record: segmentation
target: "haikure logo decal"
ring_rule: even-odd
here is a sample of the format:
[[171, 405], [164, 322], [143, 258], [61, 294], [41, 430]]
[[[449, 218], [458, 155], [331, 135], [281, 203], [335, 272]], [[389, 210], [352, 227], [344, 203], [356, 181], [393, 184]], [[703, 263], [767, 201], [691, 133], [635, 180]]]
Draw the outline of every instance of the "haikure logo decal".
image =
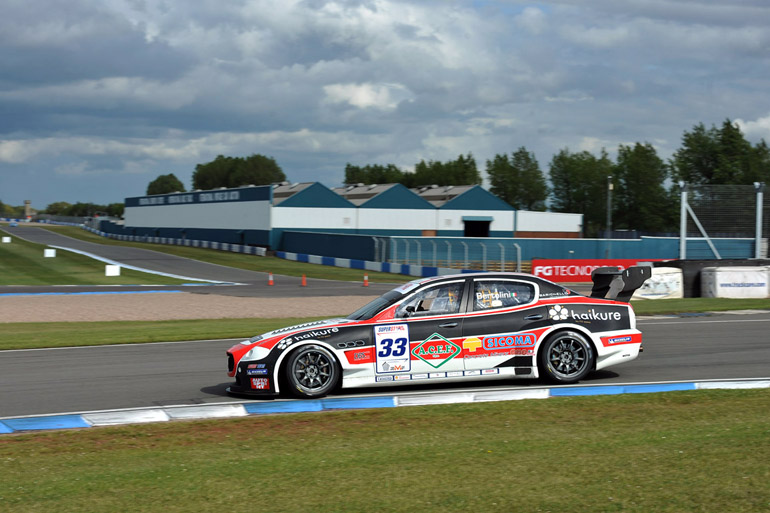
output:
[[617, 311], [604, 311], [593, 308], [583, 309], [581, 308], [569, 310], [566, 306], [555, 305], [548, 310], [549, 318], [555, 321], [560, 321], [569, 320], [586, 323], [594, 321], [620, 321], [622, 317], [621, 313]]
[[460, 346], [443, 337], [436, 332], [427, 339], [418, 345], [412, 350], [412, 354], [434, 368], [439, 368], [448, 361], [460, 354], [461, 350]]

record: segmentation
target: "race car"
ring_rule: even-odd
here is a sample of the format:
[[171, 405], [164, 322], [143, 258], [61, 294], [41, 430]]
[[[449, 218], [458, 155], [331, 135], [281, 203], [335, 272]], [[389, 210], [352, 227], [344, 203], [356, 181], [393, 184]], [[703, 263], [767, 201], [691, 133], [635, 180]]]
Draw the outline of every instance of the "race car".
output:
[[636, 327], [636, 318], [629, 301], [632, 294], [650, 275], [650, 267], [633, 267], [623, 271], [613, 268], [599, 268], [593, 274], [594, 285], [590, 298], [547, 280], [524, 273], [473, 273], [417, 279], [393, 289], [344, 318], [326, 320], [286, 327], [245, 340], [227, 351], [228, 376], [236, 379], [227, 392], [238, 394], [271, 396], [286, 391], [303, 398], [323, 397], [338, 387], [349, 388], [410, 384], [542, 377], [559, 384], [576, 383], [592, 371], [635, 359], [642, 349], [642, 334]]

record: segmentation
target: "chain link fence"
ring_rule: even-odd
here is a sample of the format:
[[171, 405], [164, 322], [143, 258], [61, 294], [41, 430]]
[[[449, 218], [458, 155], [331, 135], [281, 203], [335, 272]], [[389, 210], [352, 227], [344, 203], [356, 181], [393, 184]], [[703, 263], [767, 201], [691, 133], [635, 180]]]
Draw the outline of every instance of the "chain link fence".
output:
[[[760, 239], [760, 251], [756, 256], [764, 259], [767, 255], [767, 239], [770, 232], [770, 203], [764, 197], [764, 183], [753, 185], [686, 185], [684, 198], [690, 211], [682, 214], [686, 221], [686, 229], [687, 245], [685, 249], [687, 258], [714, 258], [713, 250], [697, 242], [710, 239]], [[731, 258], [730, 254], [721, 254], [721, 258]]]

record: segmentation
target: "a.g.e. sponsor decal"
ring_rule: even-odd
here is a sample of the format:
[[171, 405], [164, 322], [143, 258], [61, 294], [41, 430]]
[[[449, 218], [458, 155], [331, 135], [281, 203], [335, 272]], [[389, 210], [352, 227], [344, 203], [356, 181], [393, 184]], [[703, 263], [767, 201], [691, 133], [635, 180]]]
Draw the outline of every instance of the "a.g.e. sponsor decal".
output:
[[269, 378], [250, 378], [250, 385], [252, 389], [259, 390], [268, 390], [270, 387]]
[[536, 341], [536, 335], [533, 333], [521, 333], [519, 334], [511, 334], [488, 336], [483, 338], [483, 346], [485, 350], [490, 351], [501, 349], [518, 348], [534, 348]]
[[436, 333], [435, 333], [412, 349], [413, 355], [434, 368], [439, 368], [450, 360], [457, 356], [461, 351], [460, 346]]

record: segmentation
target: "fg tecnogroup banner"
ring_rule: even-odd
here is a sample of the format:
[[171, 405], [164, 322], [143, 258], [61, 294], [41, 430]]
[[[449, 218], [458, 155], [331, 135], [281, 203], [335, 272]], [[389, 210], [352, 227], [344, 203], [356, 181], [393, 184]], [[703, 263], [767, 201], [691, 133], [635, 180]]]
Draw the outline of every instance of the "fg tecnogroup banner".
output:
[[623, 269], [634, 266], [642, 262], [649, 262], [654, 260], [648, 259], [562, 259], [558, 260], [546, 259], [534, 259], [532, 262], [532, 274], [557, 283], [566, 283], [591, 282], [591, 272], [597, 268], [608, 266], [614, 266]]

